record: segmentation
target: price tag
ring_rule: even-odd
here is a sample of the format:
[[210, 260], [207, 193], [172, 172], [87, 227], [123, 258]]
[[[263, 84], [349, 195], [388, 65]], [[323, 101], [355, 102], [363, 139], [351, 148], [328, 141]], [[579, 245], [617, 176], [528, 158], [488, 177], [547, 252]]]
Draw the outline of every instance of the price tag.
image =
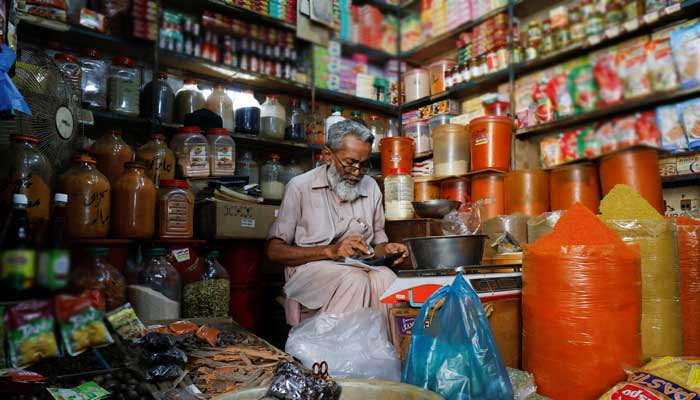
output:
[[176, 261], [180, 263], [185, 262], [190, 260], [190, 253], [188, 248], [184, 248], [182, 249], [175, 249], [171, 252]]
[[613, 38], [619, 35], [620, 34], [620, 30], [618, 26], [614, 26], [607, 29], [606, 29], [605, 33], [605, 37], [609, 38]]
[[677, 12], [681, 10], [681, 3], [679, 2], [680, 3], [676, 3], [667, 7], [666, 7], [664, 11], [666, 15], [672, 14]]
[[646, 14], [645, 14], [643, 18], [645, 23], [649, 24], [654, 22], [659, 19], [659, 13], [658, 11], [654, 11], [654, 12]]
[[628, 21], [624, 23], [624, 27], [625, 31], [630, 32], [637, 30], [639, 27], [639, 21], [636, 17], [635, 19]]

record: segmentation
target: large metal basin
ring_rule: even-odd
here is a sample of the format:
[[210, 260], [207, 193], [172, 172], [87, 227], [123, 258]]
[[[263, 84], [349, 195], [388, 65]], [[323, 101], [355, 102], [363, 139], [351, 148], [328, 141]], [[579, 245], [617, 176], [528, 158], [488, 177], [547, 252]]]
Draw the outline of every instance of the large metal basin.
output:
[[[343, 389], [339, 400], [366, 400], [371, 399], [394, 400], [445, 400], [442, 396], [415, 386], [394, 382], [376, 380], [354, 379], [338, 379], [337, 381]], [[261, 398], [265, 395], [267, 388], [253, 388], [229, 393], [214, 397], [213, 400], [257, 400]]]
[[408, 247], [411, 260], [415, 269], [447, 269], [462, 266], [480, 265], [483, 252], [484, 243], [487, 235], [456, 235], [454, 236], [435, 236], [404, 239], [404, 241]]

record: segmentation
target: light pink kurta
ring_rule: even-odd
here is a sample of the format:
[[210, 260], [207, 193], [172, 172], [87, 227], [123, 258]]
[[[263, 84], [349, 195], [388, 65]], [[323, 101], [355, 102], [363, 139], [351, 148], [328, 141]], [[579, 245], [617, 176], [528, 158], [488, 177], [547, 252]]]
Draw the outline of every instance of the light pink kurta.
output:
[[[372, 178], [365, 176], [359, 183], [359, 197], [351, 202], [343, 202], [330, 188], [327, 176], [327, 166], [322, 166], [294, 178], [288, 183], [279, 214], [269, 231], [268, 239], [280, 239], [288, 244], [305, 247], [329, 245], [350, 236], [360, 236], [373, 247], [388, 240], [384, 228], [384, 213], [381, 193], [377, 184]], [[328, 260], [313, 262], [286, 269], [287, 282], [284, 288], [287, 298], [299, 303], [308, 309], [332, 313], [348, 312], [367, 307], [378, 308], [386, 312], [387, 308], [379, 302], [379, 297], [397, 276], [388, 268], [382, 267], [369, 271]], [[300, 318], [297, 304], [287, 304], [287, 321], [292, 325], [298, 324]]]

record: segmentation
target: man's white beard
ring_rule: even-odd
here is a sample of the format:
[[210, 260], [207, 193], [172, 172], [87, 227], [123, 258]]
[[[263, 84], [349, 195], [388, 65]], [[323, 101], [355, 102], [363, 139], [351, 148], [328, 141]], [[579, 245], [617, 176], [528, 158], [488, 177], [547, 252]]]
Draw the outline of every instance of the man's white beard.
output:
[[333, 191], [339, 196], [341, 200], [346, 201], [352, 201], [359, 197], [359, 188], [360, 182], [354, 185], [348, 184], [340, 175], [336, 167], [335, 163], [331, 163], [330, 167], [328, 169], [328, 176], [329, 182]]

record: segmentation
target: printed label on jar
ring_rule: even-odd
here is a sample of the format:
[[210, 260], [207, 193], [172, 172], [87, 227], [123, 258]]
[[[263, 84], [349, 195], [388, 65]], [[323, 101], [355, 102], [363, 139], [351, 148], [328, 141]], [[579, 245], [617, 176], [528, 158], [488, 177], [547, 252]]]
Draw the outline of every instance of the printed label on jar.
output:
[[486, 135], [479, 135], [474, 137], [474, 145], [477, 146], [484, 145], [489, 143], [488, 138]]
[[189, 248], [185, 248], [181, 249], [175, 249], [171, 252], [176, 261], [180, 263], [184, 262], [189, 261], [191, 257], [190, 256]]
[[222, 163], [229, 163], [233, 160], [233, 156], [232, 147], [228, 146], [219, 146], [216, 150], [216, 158], [217, 162]]
[[191, 146], [189, 154], [190, 167], [194, 169], [195, 168], [205, 168], [208, 166], [207, 157], [207, 153], [206, 146], [202, 145]]

